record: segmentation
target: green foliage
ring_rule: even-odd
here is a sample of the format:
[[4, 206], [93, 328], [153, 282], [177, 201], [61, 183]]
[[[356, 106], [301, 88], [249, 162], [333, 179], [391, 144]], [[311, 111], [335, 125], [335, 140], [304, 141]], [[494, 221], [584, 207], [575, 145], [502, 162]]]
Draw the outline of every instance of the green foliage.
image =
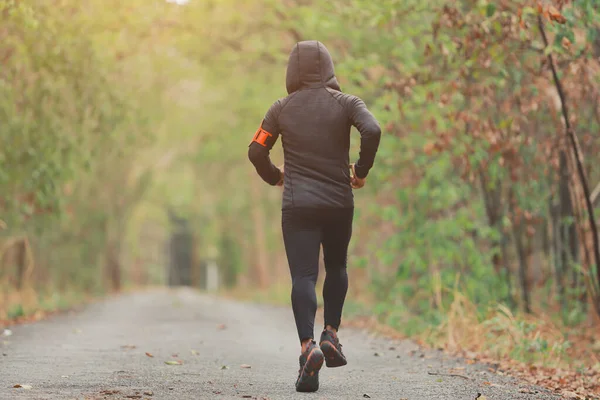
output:
[[[141, 239], [149, 220], [166, 237], [168, 230], [164, 210], [171, 207], [194, 223], [200, 258], [216, 256], [227, 285], [234, 285], [242, 274], [252, 281], [259, 224], [264, 224], [267, 260], [280, 256], [280, 191], [265, 186], [256, 191], [257, 179], [246, 157], [247, 145], [269, 106], [285, 94], [285, 62], [295, 40], [319, 39], [330, 48], [343, 90], [361, 96], [380, 121], [384, 131], [378, 156], [365, 188], [356, 194], [355, 234], [351, 246], [350, 269], [365, 276], [363, 288], [377, 300], [374, 314], [410, 334], [424, 332], [432, 325], [443, 325], [458, 290], [477, 306], [478, 317], [493, 304], [521, 305], [517, 243], [523, 244], [538, 306], [553, 306], [539, 299], [555, 295], [560, 285], [567, 286], [564, 321], [575, 324], [584, 319], [584, 270], [575, 268], [575, 259], [563, 277], [554, 276], [552, 223], [564, 224], [552, 214], [558, 200], [558, 152], [562, 127], [545, 55], [550, 52], [556, 58], [581, 139], [590, 182], [600, 182], [600, 171], [593, 162], [598, 149], [598, 122], [595, 107], [595, 61], [600, 18], [591, 0], [578, 0], [562, 10], [564, 25], [543, 19], [552, 44], [545, 50], [537, 26], [538, 11], [519, 2], [382, 0], [378, 1], [311, 0], [307, 1], [191, 1], [182, 7], [168, 2], [66, 1], [56, 6], [39, 0], [28, 3], [0, 0], [2, 30], [0, 89], [0, 220], [8, 226], [2, 236], [28, 235], [34, 244], [41, 283], [47, 274], [52, 287], [65, 291], [72, 285], [96, 293], [106, 290], [107, 260], [116, 253], [126, 280], [133, 257], [162, 244]], [[544, 343], [522, 342], [519, 352], [523, 358], [534, 348], [544, 349]], [[152, 260], [149, 275], [160, 279], [161, 260]], [[351, 158], [357, 158], [358, 133], [352, 132]], [[276, 165], [284, 161], [278, 144], [271, 155]], [[280, 268], [287, 279], [287, 268], [272, 262], [271, 275]]]
[[25, 314], [22, 304], [16, 304], [9, 309], [7, 314], [9, 319], [15, 319], [24, 316]]

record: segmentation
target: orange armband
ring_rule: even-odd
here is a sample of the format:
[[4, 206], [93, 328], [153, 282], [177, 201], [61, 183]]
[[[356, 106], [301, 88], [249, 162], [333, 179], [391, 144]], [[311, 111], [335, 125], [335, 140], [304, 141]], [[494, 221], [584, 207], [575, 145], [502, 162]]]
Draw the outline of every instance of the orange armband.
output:
[[268, 147], [267, 146], [266, 142], [268, 138], [273, 136], [272, 134], [263, 129], [262, 128], [262, 123], [261, 125], [254, 135], [252, 142], [255, 142], [259, 144], [264, 147]]

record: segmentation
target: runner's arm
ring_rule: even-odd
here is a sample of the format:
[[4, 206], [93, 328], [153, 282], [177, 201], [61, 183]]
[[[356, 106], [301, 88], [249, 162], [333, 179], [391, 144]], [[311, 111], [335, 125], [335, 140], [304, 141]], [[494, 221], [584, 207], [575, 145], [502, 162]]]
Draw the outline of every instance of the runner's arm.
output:
[[277, 140], [280, 133], [277, 121], [280, 106], [280, 102], [278, 101], [271, 106], [266, 114], [259, 128], [256, 132], [249, 146], [248, 157], [254, 166], [259, 175], [264, 181], [273, 186], [278, 184], [282, 178], [282, 172], [271, 162], [270, 155], [270, 151]]
[[348, 109], [351, 124], [356, 127], [361, 136], [361, 140], [359, 158], [355, 165], [355, 170], [357, 177], [362, 179], [366, 177], [373, 165], [380, 142], [381, 130], [379, 123], [360, 98], [352, 95], [349, 99]]

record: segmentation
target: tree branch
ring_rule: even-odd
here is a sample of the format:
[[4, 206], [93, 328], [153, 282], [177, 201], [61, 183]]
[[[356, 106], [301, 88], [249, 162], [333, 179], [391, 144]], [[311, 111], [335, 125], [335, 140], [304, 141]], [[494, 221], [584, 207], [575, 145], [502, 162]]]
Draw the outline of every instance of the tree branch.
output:
[[591, 195], [591, 202], [594, 206], [600, 195], [600, 181], [593, 191]]
[[[588, 217], [593, 236], [594, 254], [597, 270], [597, 283], [600, 283], [600, 246], [598, 233], [590, 191], [583, 167], [578, 147], [576, 141], [575, 134], [570, 124], [568, 110], [562, 85], [559, 79], [553, 57], [550, 52], [547, 57], [551, 68], [554, 81], [561, 103], [562, 112], [565, 122], [566, 132], [571, 144], [575, 158], [579, 177], [585, 196], [585, 200], [588, 213]], [[544, 42], [545, 48], [549, 45], [541, 15], [538, 15], [538, 26]]]

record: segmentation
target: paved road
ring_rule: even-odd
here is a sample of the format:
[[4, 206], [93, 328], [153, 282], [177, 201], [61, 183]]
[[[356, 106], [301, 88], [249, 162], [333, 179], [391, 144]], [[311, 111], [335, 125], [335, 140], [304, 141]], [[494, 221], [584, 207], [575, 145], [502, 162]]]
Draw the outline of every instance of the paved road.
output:
[[[321, 370], [321, 390], [315, 394], [299, 394], [294, 391], [298, 351], [291, 311], [286, 308], [238, 303], [200, 294], [188, 289], [156, 291], [121, 296], [87, 307], [83, 312], [59, 316], [38, 323], [11, 328], [12, 336], [0, 337], [0, 399], [169, 399], [347, 399], [375, 399], [444, 400], [474, 400], [480, 392], [489, 399], [558, 399], [543, 391], [536, 394], [520, 393], [521, 386], [511, 380], [491, 373], [486, 366], [464, 365], [438, 352], [422, 352], [411, 342], [393, 342], [357, 331], [344, 330], [340, 336], [350, 363], [347, 367]], [[429, 373], [449, 373], [453, 367], [455, 372], [468, 378], [433, 375]], [[167, 365], [168, 360], [181, 360], [183, 365]], [[18, 383], [32, 388], [13, 388]]]

